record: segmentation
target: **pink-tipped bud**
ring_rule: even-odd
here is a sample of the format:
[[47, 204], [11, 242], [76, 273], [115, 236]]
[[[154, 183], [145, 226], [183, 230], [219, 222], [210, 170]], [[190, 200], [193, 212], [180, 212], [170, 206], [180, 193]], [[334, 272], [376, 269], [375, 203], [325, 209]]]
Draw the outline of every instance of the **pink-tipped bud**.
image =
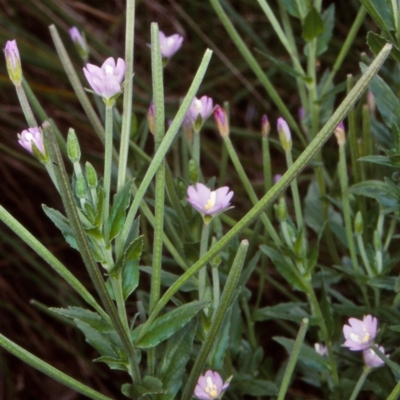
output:
[[[26, 130], [22, 131], [18, 136], [18, 143], [29, 152], [32, 154], [39, 156], [39, 158], [45, 160], [47, 158], [43, 140], [43, 134], [39, 127], [31, 127]], [[33, 145], [39, 152], [34, 151]]]
[[155, 125], [154, 108], [154, 104], [153, 101], [149, 107], [147, 117], [148, 115], [148, 122], [149, 130], [154, 136], [155, 132]]
[[227, 116], [225, 110], [218, 105], [217, 105], [214, 110], [214, 117], [220, 134], [222, 138], [225, 138], [229, 136], [229, 124]]
[[282, 175], [280, 174], [276, 174], [273, 176], [273, 181], [275, 185], [282, 177]]
[[267, 115], [264, 114], [262, 117], [261, 122], [261, 131], [262, 135], [264, 138], [268, 137], [271, 129], [269, 121]]
[[337, 139], [338, 145], [341, 146], [345, 144], [345, 128], [343, 122], [340, 122], [336, 128], [335, 128], [334, 132]]
[[286, 121], [281, 117], [279, 117], [277, 123], [277, 128], [279, 136], [283, 149], [287, 152], [291, 150], [292, 146], [292, 141], [290, 129]]
[[371, 113], [371, 114], [375, 114], [376, 109], [376, 105], [375, 98], [372, 92], [370, 91], [368, 91], [367, 96], [367, 102], [369, 109]]
[[75, 45], [76, 48], [80, 56], [85, 62], [88, 60], [89, 54], [89, 49], [86, 40], [85, 35], [80, 32], [76, 26], [69, 28], [69, 32], [71, 39]]
[[20, 86], [22, 82], [22, 71], [20, 58], [19, 51], [17, 45], [16, 40], [7, 41], [4, 51], [5, 56], [6, 60], [6, 64], [9, 76], [14, 85]]

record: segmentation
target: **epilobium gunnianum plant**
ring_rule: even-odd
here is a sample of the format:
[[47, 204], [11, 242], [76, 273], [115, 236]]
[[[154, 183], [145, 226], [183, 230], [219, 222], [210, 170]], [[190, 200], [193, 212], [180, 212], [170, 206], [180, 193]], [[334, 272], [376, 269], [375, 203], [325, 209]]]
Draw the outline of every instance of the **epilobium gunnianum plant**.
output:
[[[399, 14], [397, 1], [368, 0], [325, 6], [324, 2], [260, 1], [250, 9], [242, 2], [192, 2], [191, 7], [162, 1], [154, 10], [168, 10], [169, 19], [181, 34], [164, 35], [156, 22], [145, 30], [147, 5], [126, 0], [126, 11], [113, 20], [109, 3], [97, 14], [114, 22], [104, 32], [76, 19], [77, 8], [71, 12], [54, 0], [45, 2], [51, 13], [35, 10], [35, 16], [53, 15], [69, 41], [66, 48], [56, 26], [49, 28], [60, 63], [54, 64], [48, 46], [24, 36], [4, 39], [5, 65], [12, 83], [2, 91], [16, 90], [25, 121], [7, 115], [4, 132], [18, 132], [16, 150], [2, 144], [13, 167], [38, 166], [35, 193], [41, 204], [53, 195], [52, 205], [34, 209], [41, 229], [54, 223], [67, 247], [54, 238], [37, 237], [21, 224], [15, 210], [30, 208], [0, 205], [0, 220], [20, 238], [11, 240], [6, 231], [1, 235], [7, 249], [1, 256], [15, 268], [20, 268], [22, 256], [26, 258], [20, 273], [10, 274], [10, 288], [25, 278], [24, 291], [32, 289], [47, 304], [31, 303], [39, 311], [67, 323], [67, 328], [57, 324], [57, 335], [38, 317], [23, 316], [24, 329], [7, 329], [19, 321], [20, 310], [9, 302], [13, 295], [0, 300], [13, 319], [0, 334], [0, 346], [23, 361], [76, 392], [93, 399], [129, 398], [162, 400], [219, 399], [295, 399], [301, 397], [336, 400], [370, 398], [394, 400], [400, 396], [399, 320], [400, 256], [397, 247], [399, 213], [400, 101], [398, 94]], [[20, 347], [19, 330], [27, 347], [35, 350], [34, 343], [68, 349], [74, 365], [85, 365], [85, 375], [71, 369], [62, 359], [43, 361], [48, 355]], [[19, 390], [14, 364], [5, 365], [7, 398], [32, 398]], [[26, 182], [14, 181], [31, 200], [32, 175], [27, 174]], [[86, 348], [94, 359], [110, 368], [109, 372], [88, 365]], [[363, 24], [378, 28], [365, 39], [358, 34]], [[70, 59], [67, 49], [77, 48], [83, 68]], [[39, 67], [50, 76], [48, 82], [34, 81]], [[38, 338], [24, 332], [28, 325], [45, 334]], [[203, 40], [218, 53], [219, 60], [211, 64], [212, 51], [205, 48]], [[63, 257], [57, 251], [70, 246], [75, 255]], [[72, 103], [68, 84], [80, 102], [79, 110]], [[56, 393], [34, 393], [37, 398], [58, 398]], [[2, 288], [7, 286], [9, 276], [2, 273]], [[62, 67], [69, 82], [59, 82]], [[65, 29], [72, 23], [85, 28], [86, 35], [76, 27]], [[163, 30], [170, 30], [164, 18], [159, 19]], [[89, 137], [91, 129], [97, 134], [98, 144]], [[9, 32], [26, 32], [26, 27], [19, 26]], [[360, 70], [357, 81], [348, 73]], [[47, 267], [51, 268], [60, 276], [48, 275]], [[146, 45], [150, 29], [150, 55]], [[125, 18], [124, 36], [119, 23]], [[80, 259], [88, 274], [81, 272]], [[215, 123], [207, 120], [213, 112]]]

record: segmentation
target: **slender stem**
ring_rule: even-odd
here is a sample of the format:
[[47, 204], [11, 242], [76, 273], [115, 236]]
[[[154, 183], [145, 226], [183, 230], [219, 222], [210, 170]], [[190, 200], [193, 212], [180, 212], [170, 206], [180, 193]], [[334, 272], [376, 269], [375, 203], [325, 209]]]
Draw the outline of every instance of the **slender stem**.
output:
[[357, 241], [361, 256], [365, 267], [369, 276], [372, 277], [374, 276], [372, 269], [367, 256], [362, 235], [358, 234], [357, 235]]
[[308, 319], [304, 318], [301, 323], [301, 325], [294, 344], [282, 381], [278, 395], [278, 400], [284, 400], [288, 388], [290, 384], [293, 372], [298, 359], [308, 326]]
[[130, 335], [130, 331], [129, 326], [126, 310], [125, 303], [122, 286], [122, 271], [120, 270], [114, 274], [110, 275], [112, 285], [115, 298], [117, 304], [118, 314], [121, 321], [125, 329], [128, 336]]
[[[387, 233], [383, 249], [385, 251], [387, 251], [391, 242], [393, 235], [394, 235], [397, 223], [397, 219], [396, 218], [392, 218], [390, 222], [390, 224]], [[397, 216], [398, 213], [394, 214]]]
[[4, 348], [18, 358], [58, 382], [70, 388], [75, 391], [95, 400], [112, 400], [112, 399], [94, 390], [69, 376], [27, 351], [1, 334], [0, 335], [0, 346]]
[[[298, 188], [297, 181], [297, 179], [294, 179], [291, 183], [291, 189], [293, 198], [293, 202], [294, 204], [297, 227], [299, 231], [303, 228], [303, 220], [301, 204]], [[293, 160], [292, 155], [290, 150], [285, 152], [286, 154], [286, 159], [288, 168], [290, 168], [293, 164]]]
[[120, 235], [121, 239], [118, 241], [116, 250], [118, 259], [121, 255], [123, 250], [123, 246], [129, 233], [131, 225], [139, 208], [145, 193], [159, 167], [176, 136], [187, 112], [204, 76], [212, 54], [211, 50], [206, 50], [203, 59], [189, 90], [166, 134], [155, 155], [140, 185], [128, 212], [124, 226], [124, 227]]
[[387, 398], [386, 400], [397, 400], [399, 398], [400, 394], [400, 383], [399, 381], [393, 390]]
[[340, 183], [341, 187], [342, 197], [342, 204], [345, 223], [346, 235], [351, 258], [354, 270], [359, 272], [359, 266], [356, 251], [353, 234], [352, 226], [350, 205], [348, 191], [348, 180], [346, 162], [345, 147], [344, 143], [339, 144], [339, 159], [338, 170]]
[[247, 229], [268, 207], [274, 203], [289, 185], [292, 180], [300, 174], [300, 173], [328, 139], [331, 135], [334, 129], [345, 116], [361, 95], [377, 72], [390, 52], [392, 45], [386, 44], [379, 54], [368, 68], [352, 90], [310, 144], [297, 159], [293, 165], [271, 189], [268, 193], [264, 195], [252, 209], [239, 221], [200, 259], [194, 264], [181, 276], [170, 287], [160, 300], [138, 336], [138, 340], [145, 334], [151, 324], [160, 312], [172, 297], [179, 289], [183, 285], [207, 263], [220, 253], [222, 249], [241, 233]]
[[218, 267], [213, 267], [212, 269], [213, 289], [213, 310], [217, 310], [219, 304], [220, 296], [220, 287], [219, 272]]
[[126, 172], [128, 157], [129, 144], [131, 125], [132, 107], [133, 85], [132, 77], [133, 75], [134, 53], [134, 36], [135, 14], [135, 0], [127, 0], [126, 5], [126, 20], [125, 43], [125, 61], [126, 65], [125, 80], [123, 99], [123, 114], [120, 145], [118, 170], [117, 191], [118, 191], [124, 186], [126, 178]]
[[[201, 237], [200, 248], [200, 254], [199, 259], [200, 259], [206, 254], [208, 247], [208, 243], [210, 228], [210, 223], [204, 223], [203, 225]], [[204, 298], [206, 288], [207, 272], [206, 266], [204, 266], [199, 272], [198, 284], [199, 300], [203, 300]]]
[[363, 371], [358, 380], [355, 387], [354, 387], [353, 391], [349, 400], [356, 400], [358, 395], [361, 390], [368, 375], [371, 371], [372, 370], [368, 367], [364, 367]]
[[30, 128], [31, 127], [38, 127], [38, 124], [35, 118], [30, 105], [27, 98], [25, 91], [22, 85], [18, 85], [16, 86], [15, 86], [19, 101], [26, 120]]
[[104, 236], [107, 243], [109, 239], [109, 227], [108, 220], [109, 222], [110, 199], [111, 185], [112, 163], [113, 134], [113, 105], [106, 104], [105, 125], [105, 143], [104, 166], [104, 177], [103, 175], [104, 183], [103, 182], [105, 195], [103, 207], [103, 216]]
[[191, 154], [192, 156], [193, 161], [194, 159], [195, 164], [199, 171], [200, 171], [200, 132], [195, 131], [194, 133], [193, 131], [192, 148]]

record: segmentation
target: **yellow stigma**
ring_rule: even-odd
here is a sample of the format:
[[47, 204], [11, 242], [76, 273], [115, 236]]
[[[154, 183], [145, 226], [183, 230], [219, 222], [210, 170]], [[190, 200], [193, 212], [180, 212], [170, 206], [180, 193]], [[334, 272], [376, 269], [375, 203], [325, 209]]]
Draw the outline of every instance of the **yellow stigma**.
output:
[[215, 206], [216, 200], [216, 192], [211, 190], [210, 197], [204, 207], [205, 207], [205, 210], [208, 211]]
[[219, 393], [218, 394], [217, 386], [213, 383], [212, 378], [208, 376], [206, 379], [207, 381], [207, 387], [206, 385], [205, 391], [212, 399], [216, 399]]

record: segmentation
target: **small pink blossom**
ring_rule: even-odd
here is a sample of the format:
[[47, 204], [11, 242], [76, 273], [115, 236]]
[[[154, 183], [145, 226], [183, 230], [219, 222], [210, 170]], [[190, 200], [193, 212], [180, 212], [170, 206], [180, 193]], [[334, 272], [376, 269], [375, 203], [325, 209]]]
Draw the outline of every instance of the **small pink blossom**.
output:
[[203, 215], [209, 216], [213, 216], [222, 212], [230, 206], [230, 201], [233, 196], [233, 191], [229, 191], [229, 187], [225, 186], [217, 189], [215, 191], [211, 191], [208, 187], [201, 183], [197, 183], [193, 186], [189, 186], [187, 190], [187, 194], [188, 196], [187, 201], [199, 212]]
[[[384, 361], [376, 354], [372, 348], [370, 348], [363, 351], [363, 356], [364, 362], [367, 367], [372, 368], [378, 367], [384, 364]], [[380, 346], [379, 349], [384, 355], [385, 353], [384, 347]]]
[[221, 376], [218, 373], [211, 370], [207, 370], [205, 374], [199, 377], [197, 384], [195, 388], [194, 395], [197, 398], [201, 400], [207, 400], [218, 399], [222, 391], [226, 389], [229, 385], [229, 382], [223, 383]]
[[122, 91], [121, 84], [124, 78], [126, 68], [125, 61], [119, 57], [116, 64], [114, 59], [111, 57], [105, 61], [101, 67], [96, 66], [88, 63], [85, 68], [83, 68], [84, 73], [90, 85], [95, 92], [107, 101]]
[[43, 135], [38, 127], [31, 127], [26, 130], [22, 131], [18, 136], [18, 140], [19, 144], [29, 152], [33, 154], [32, 144], [34, 143], [38, 150], [45, 156], [45, 152], [43, 140]]
[[326, 346], [320, 343], [315, 343], [314, 346], [315, 351], [320, 355], [324, 357], [328, 356], [328, 350]]
[[182, 45], [183, 41], [183, 37], [182, 36], [178, 34], [174, 34], [170, 36], [166, 36], [162, 31], [159, 31], [159, 41], [161, 54], [163, 58], [170, 58], [179, 50]]
[[199, 132], [204, 122], [211, 114], [213, 110], [213, 100], [207, 96], [203, 96], [199, 99], [195, 97], [190, 106], [185, 118], [187, 122], [191, 124], [196, 132]]
[[349, 325], [343, 325], [343, 332], [346, 340], [343, 346], [348, 347], [350, 350], [355, 351], [364, 350], [369, 348], [373, 342], [377, 333], [377, 319], [370, 315], [366, 315], [362, 321], [354, 318], [349, 318]]

